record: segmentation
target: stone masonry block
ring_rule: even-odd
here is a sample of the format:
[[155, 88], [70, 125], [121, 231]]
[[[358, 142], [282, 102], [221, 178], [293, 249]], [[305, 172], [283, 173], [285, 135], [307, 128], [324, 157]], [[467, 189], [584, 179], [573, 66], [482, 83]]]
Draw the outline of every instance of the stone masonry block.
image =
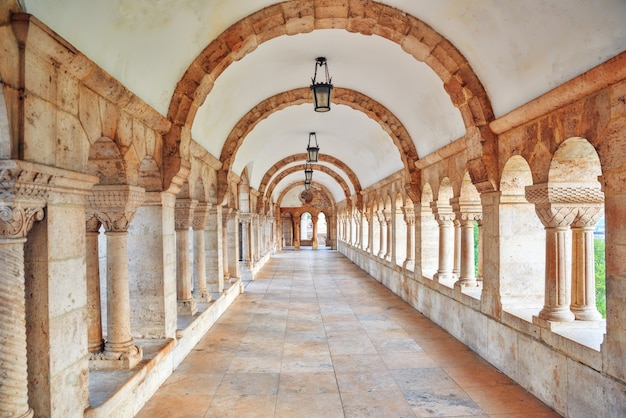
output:
[[57, 87], [58, 91], [56, 97], [56, 105], [62, 110], [74, 115], [78, 115], [79, 107], [79, 82], [67, 72], [59, 70], [57, 73]]
[[111, 138], [115, 138], [118, 122], [120, 115], [120, 109], [112, 103], [100, 97], [99, 102], [99, 107], [101, 130], [102, 135]]
[[52, 166], [55, 162], [56, 145], [56, 141], [51, 141], [50, 138], [56, 138], [57, 122], [56, 113], [56, 109], [54, 105], [35, 96], [26, 95], [24, 99], [24, 159], [30, 161]]
[[314, 6], [309, 0], [297, 0], [288, 2], [281, 3], [282, 11], [285, 23], [286, 34], [291, 35], [299, 33], [307, 33], [312, 31], [315, 25]]
[[253, 51], [258, 45], [254, 29], [251, 23], [248, 19], [244, 19], [229, 27], [222, 35], [225, 43], [231, 52], [231, 57], [236, 61], [242, 58], [247, 54]]
[[57, 87], [57, 75], [56, 77], [57, 68], [48, 60], [27, 50], [25, 54], [25, 65], [28, 70], [25, 73], [25, 87], [26, 91], [52, 103], [56, 103]]
[[100, 114], [99, 109], [99, 97], [91, 90], [83, 86], [79, 87], [79, 118], [82, 125], [90, 142], [94, 142], [98, 138], [102, 136], [102, 131]]
[[283, 8], [279, 5], [274, 5], [266, 8], [250, 17], [253, 28], [257, 35], [257, 42], [260, 44], [270, 39], [277, 37], [286, 33], [285, 24], [285, 20], [283, 14]]

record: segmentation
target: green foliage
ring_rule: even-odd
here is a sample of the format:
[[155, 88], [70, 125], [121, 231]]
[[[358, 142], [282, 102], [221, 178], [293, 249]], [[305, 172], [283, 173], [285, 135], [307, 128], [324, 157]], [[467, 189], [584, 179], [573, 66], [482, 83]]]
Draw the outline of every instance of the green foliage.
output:
[[606, 315], [606, 279], [605, 256], [605, 241], [597, 238], [594, 241], [595, 274], [596, 290], [596, 304], [599, 311], [605, 319]]

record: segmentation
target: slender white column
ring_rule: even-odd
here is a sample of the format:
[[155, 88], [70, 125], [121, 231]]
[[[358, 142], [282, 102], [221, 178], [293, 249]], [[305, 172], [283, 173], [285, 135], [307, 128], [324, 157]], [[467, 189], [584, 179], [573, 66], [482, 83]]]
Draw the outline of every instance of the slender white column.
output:
[[386, 261], [391, 261], [392, 257], [394, 241], [393, 239], [394, 235], [393, 228], [394, 224], [392, 221], [391, 212], [386, 210], [384, 213], [385, 218], [386, 234], [386, 249], [384, 257]]
[[454, 266], [454, 249], [455, 245], [454, 234], [454, 222], [455, 216], [452, 211], [452, 207], [448, 205], [436, 202], [432, 202], [431, 207], [439, 226], [439, 250], [438, 269], [435, 278], [438, 282], [450, 280], [456, 277], [453, 272]]
[[205, 227], [208, 221], [209, 212], [211, 208], [211, 203], [198, 203], [195, 210], [192, 224], [193, 232], [193, 260], [194, 294], [195, 297], [204, 301], [211, 301], [211, 295], [207, 288], [206, 269]]
[[134, 217], [136, 209], [144, 200], [144, 189], [125, 185], [107, 186], [99, 185], [94, 187], [93, 195], [88, 198], [89, 205], [96, 214], [104, 229], [107, 240], [107, 336], [104, 347], [104, 352], [96, 357], [92, 356], [91, 366], [95, 369], [131, 369], [141, 360], [143, 355], [141, 347], [136, 346], [132, 337], [130, 321], [130, 301], [128, 273], [129, 256], [127, 246], [128, 227]]
[[586, 207], [580, 211], [578, 217], [572, 224], [572, 299], [571, 310], [574, 314], [577, 320], [600, 320], [602, 317], [596, 306], [594, 236], [595, 225], [602, 215], [603, 211], [603, 207], [599, 205], [592, 207]]
[[317, 225], [318, 217], [317, 215], [316, 215], [312, 217], [312, 226], [313, 224], [312, 231], [313, 235], [312, 240], [312, 246], [313, 250], [318, 250]]
[[415, 220], [416, 222], [414, 207], [403, 206], [404, 220], [406, 224], [406, 257], [403, 263], [403, 267], [408, 270], [414, 270], [415, 244]]
[[178, 314], [182, 316], [194, 316], [197, 312], [197, 306], [191, 292], [191, 265], [189, 257], [189, 229], [192, 225], [194, 211], [197, 204], [197, 200], [185, 199], [177, 199], [175, 207], [175, 219], [177, 259], [177, 296]]
[[474, 250], [474, 218], [466, 216], [460, 221], [461, 238], [460, 274], [458, 284], [463, 287], [469, 287], [476, 286], [476, 278], [474, 268], [475, 257]]
[[377, 255], [380, 258], [384, 258], [386, 251], [385, 247], [387, 242], [387, 230], [385, 217], [383, 211], [378, 211], [377, 214], [379, 222], [379, 231], [380, 229], [379, 237], [380, 241], [379, 247], [379, 251]]
[[104, 342], [102, 330], [102, 309], [100, 293], [99, 252], [98, 242], [100, 223], [94, 213], [87, 214], [86, 231], [86, 265], [87, 287], [87, 310], [88, 332], [88, 349], [90, 353], [100, 353], [104, 347]]

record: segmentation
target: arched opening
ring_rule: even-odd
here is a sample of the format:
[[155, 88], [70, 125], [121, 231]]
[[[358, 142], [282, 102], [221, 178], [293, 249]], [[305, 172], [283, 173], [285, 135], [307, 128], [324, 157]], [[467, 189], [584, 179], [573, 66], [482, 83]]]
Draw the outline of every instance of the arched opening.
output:
[[[576, 320], [599, 320], [604, 315], [597, 310], [596, 297], [600, 293], [601, 304], [604, 305], [605, 275], [597, 278], [595, 268], [598, 262], [602, 274], [604, 254], [603, 241], [599, 240], [597, 246], [594, 232], [598, 223], [604, 216], [604, 197], [598, 178], [602, 173], [599, 157], [593, 146], [584, 138], [574, 137], [566, 140], [557, 148], [551, 161], [548, 179], [549, 190], [558, 190], [558, 201], [552, 202], [554, 206], [566, 207], [569, 212], [570, 220], [569, 229], [564, 236], [570, 243], [566, 246], [571, 253], [555, 255], [562, 255], [563, 260], [571, 260], [571, 277], [567, 278], [570, 288], [565, 284], [564, 292], [571, 294], [570, 309]], [[550, 302], [547, 296], [545, 309]], [[596, 252], [599, 258], [596, 262]], [[596, 284], [600, 288], [598, 293]], [[551, 279], [546, 275], [546, 280]]]
[[301, 246], [311, 246], [313, 237], [313, 226], [312, 217], [311, 213], [307, 211], [301, 214], [300, 219], [300, 240]]
[[319, 246], [327, 246], [326, 242], [328, 231], [328, 229], [325, 212], [319, 212], [317, 219], [317, 240]]

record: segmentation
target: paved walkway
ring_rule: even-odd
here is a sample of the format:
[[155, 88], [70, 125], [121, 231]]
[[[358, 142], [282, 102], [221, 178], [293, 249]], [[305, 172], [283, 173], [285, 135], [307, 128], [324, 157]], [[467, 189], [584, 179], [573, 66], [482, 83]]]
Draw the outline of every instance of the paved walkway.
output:
[[185, 417], [424, 417], [438, 416], [521, 417], [559, 417], [554, 412], [428, 319], [408, 305], [337, 252], [328, 250], [304, 251], [278, 253], [269, 262], [164, 384], [139, 414], [138, 418]]

